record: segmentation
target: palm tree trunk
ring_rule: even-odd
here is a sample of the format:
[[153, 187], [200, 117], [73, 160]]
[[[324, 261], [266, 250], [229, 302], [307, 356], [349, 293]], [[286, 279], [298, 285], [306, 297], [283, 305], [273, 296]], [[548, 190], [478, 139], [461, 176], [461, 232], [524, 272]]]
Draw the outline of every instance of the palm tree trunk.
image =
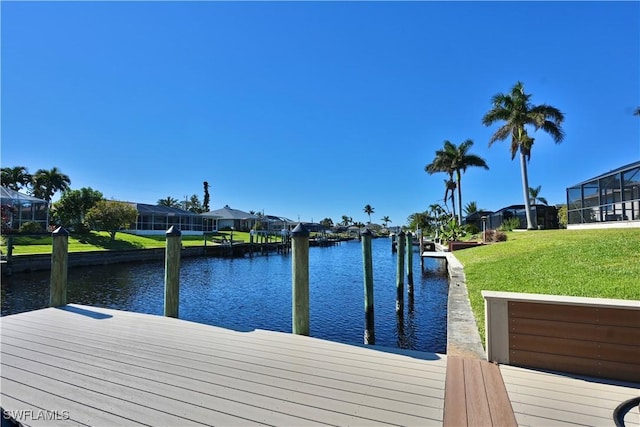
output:
[[522, 180], [525, 205], [525, 211], [527, 223], [527, 230], [534, 230], [534, 223], [532, 219], [530, 198], [529, 197], [529, 189], [527, 167], [526, 158], [522, 151], [520, 152], [521, 170]]
[[457, 172], [457, 179], [458, 199], [458, 222], [461, 226], [462, 224], [462, 202], [461, 181], [461, 174], [459, 170]]

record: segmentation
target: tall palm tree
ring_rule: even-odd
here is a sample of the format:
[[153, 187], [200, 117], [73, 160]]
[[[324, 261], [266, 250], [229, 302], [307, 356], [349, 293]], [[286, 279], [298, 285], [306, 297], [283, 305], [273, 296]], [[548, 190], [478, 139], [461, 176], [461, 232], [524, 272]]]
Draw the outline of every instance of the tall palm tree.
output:
[[0, 175], [0, 182], [2, 186], [13, 190], [18, 191], [22, 188], [28, 186], [32, 181], [32, 176], [28, 172], [27, 168], [23, 166], [18, 166], [16, 167], [5, 167], [1, 168]]
[[175, 198], [168, 196], [167, 198], [161, 199], [160, 199], [156, 202], [158, 206], [162, 206], [174, 208], [180, 208], [181, 206], [180, 202]]
[[541, 129], [552, 137], [557, 144], [563, 141], [564, 135], [561, 125], [564, 120], [564, 114], [556, 108], [547, 104], [532, 105], [530, 101], [531, 94], [525, 94], [523, 83], [518, 81], [513, 87], [509, 93], [499, 93], [493, 96], [492, 101], [493, 108], [483, 116], [482, 122], [486, 127], [498, 122], [505, 122], [494, 134], [489, 141], [489, 147], [496, 141], [506, 139], [511, 135], [511, 154], [513, 160], [518, 152], [520, 152], [521, 173], [528, 230], [535, 228], [533, 216], [531, 212], [527, 168], [527, 162], [530, 161], [532, 145], [535, 139], [528, 135], [526, 126], [532, 126], [536, 131]]
[[389, 222], [392, 222], [390, 218], [388, 217], [390, 216], [384, 216], [382, 219], [382, 220], [384, 224], [385, 228], [387, 228]]
[[544, 197], [540, 197], [539, 195], [541, 191], [541, 186], [539, 186], [535, 188], [529, 187], [529, 191], [530, 201], [531, 204], [535, 204], [539, 201], [541, 203], [545, 205], [549, 205], [547, 201]]
[[[453, 192], [457, 187], [458, 197], [458, 223], [462, 224], [462, 200], [461, 177], [468, 167], [474, 166], [489, 169], [484, 159], [474, 154], [467, 153], [474, 142], [470, 138], [458, 145], [457, 145], [445, 139], [443, 149], [436, 151], [436, 156], [433, 162], [425, 167], [426, 171], [431, 174], [438, 172], [444, 172], [448, 174], [450, 178], [446, 181], [445, 204], [449, 190], [452, 192], [452, 211], [455, 216], [456, 211]], [[453, 181], [453, 174], [456, 173], [456, 181]]]
[[448, 174], [449, 179], [444, 181], [445, 185], [445, 191], [444, 204], [446, 205], [449, 193], [451, 191], [452, 212], [455, 214], [455, 204], [454, 191], [456, 187], [456, 184], [453, 177], [455, 170], [452, 165], [453, 152], [448, 150], [452, 144], [448, 141], [445, 141], [444, 149], [436, 150], [434, 160], [429, 164], [425, 166], [425, 171], [431, 175], [435, 173], [442, 172]]
[[32, 179], [32, 186], [33, 184], [32, 194], [36, 197], [43, 199], [49, 203], [56, 192], [69, 190], [71, 181], [69, 177], [61, 172], [57, 167], [53, 167], [51, 170], [41, 169], [37, 170]]
[[363, 210], [368, 215], [369, 219], [369, 225], [371, 222], [371, 214], [375, 213], [374, 212], [374, 208], [370, 205], [369, 204], [365, 205], [365, 206]]
[[481, 167], [488, 170], [489, 168], [484, 159], [474, 154], [469, 154], [468, 151], [474, 143], [471, 139], [468, 139], [456, 147], [454, 143], [449, 149], [453, 150], [452, 165], [456, 173], [458, 196], [458, 205], [459, 209], [458, 214], [458, 220], [459, 224], [462, 224], [462, 201], [461, 178], [462, 173], [464, 173], [468, 167]]
[[352, 221], [352, 218], [346, 215], [342, 215], [342, 223], [344, 226], [348, 226]]

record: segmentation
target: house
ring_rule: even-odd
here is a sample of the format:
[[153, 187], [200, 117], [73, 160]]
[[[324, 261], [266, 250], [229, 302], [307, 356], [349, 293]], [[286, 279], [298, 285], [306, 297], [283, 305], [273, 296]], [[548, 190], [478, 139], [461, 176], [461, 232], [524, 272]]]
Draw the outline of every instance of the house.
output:
[[28, 222], [38, 224], [43, 232], [48, 231], [49, 219], [49, 203], [45, 200], [21, 193], [6, 187], [0, 187], [0, 200], [2, 220], [2, 232], [5, 233], [13, 231], [19, 231], [22, 226]]
[[165, 206], [130, 202], [126, 202], [136, 209], [138, 213], [137, 219], [135, 223], [130, 225], [130, 228], [122, 231], [133, 234], [140, 235], [153, 235], [164, 234], [171, 226], [175, 226], [179, 228], [182, 234], [189, 235], [201, 235], [203, 231], [203, 218], [198, 214], [181, 209]]
[[568, 228], [619, 227], [640, 227], [640, 160], [610, 171], [567, 188]]
[[[234, 209], [227, 205], [226, 204], [223, 208], [200, 214], [203, 219], [215, 221], [217, 225], [216, 230], [223, 230], [232, 229], [240, 231], [249, 231], [255, 224], [259, 217], [253, 214], [236, 209]], [[213, 230], [205, 230], [208, 231], [215, 231]]]

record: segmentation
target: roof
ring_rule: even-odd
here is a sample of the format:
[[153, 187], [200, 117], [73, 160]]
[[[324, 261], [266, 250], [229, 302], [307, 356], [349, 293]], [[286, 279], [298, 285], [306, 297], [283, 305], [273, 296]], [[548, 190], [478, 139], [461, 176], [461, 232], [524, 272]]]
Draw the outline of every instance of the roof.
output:
[[256, 215], [236, 209], [233, 209], [226, 205], [223, 208], [207, 212], [200, 215], [202, 216], [209, 217], [213, 217], [221, 219], [244, 220], [255, 219], [259, 219]]
[[4, 200], [6, 199], [25, 202], [38, 203], [42, 203], [46, 204], [48, 201], [42, 199], [31, 196], [8, 188], [0, 185], [0, 198]]
[[640, 167], [640, 159], [639, 161], [633, 162], [629, 164], [610, 171], [589, 179], [568, 187], [568, 188], [572, 188], [581, 186], [590, 182], [621, 172], [638, 167]]
[[159, 205], [155, 205], [139, 203], [130, 202], [131, 205], [136, 208], [139, 214], [162, 214], [172, 216], [178, 215], [183, 216], [198, 216], [198, 214], [178, 208], [171, 207]]

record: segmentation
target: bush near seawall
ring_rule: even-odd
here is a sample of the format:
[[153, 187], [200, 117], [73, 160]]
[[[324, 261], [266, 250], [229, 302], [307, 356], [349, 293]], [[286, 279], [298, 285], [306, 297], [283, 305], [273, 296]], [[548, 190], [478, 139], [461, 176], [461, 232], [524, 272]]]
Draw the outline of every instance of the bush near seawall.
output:
[[484, 290], [620, 299], [640, 300], [640, 228], [627, 229], [569, 230], [551, 230], [508, 232], [508, 241], [457, 251], [453, 254], [464, 266], [470, 302], [484, 343], [484, 301], [480, 293]]

